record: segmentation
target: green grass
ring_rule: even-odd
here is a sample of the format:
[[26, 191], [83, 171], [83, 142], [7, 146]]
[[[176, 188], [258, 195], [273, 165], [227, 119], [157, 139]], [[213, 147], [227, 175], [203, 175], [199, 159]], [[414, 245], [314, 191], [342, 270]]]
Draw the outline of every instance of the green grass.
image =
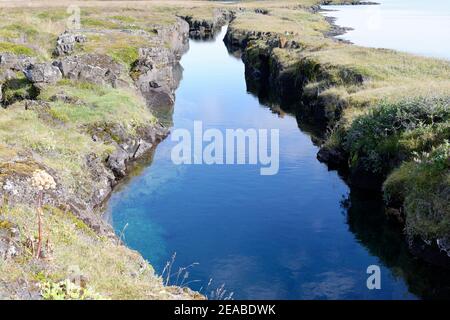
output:
[[33, 87], [33, 85], [27, 80], [23, 74], [23, 73], [16, 73], [16, 78], [11, 79], [4, 82], [2, 88], [3, 98], [2, 96], [2, 101], [4, 105], [8, 105], [21, 100], [26, 99], [30, 99], [36, 97], [38, 93], [37, 89]]
[[111, 21], [89, 17], [84, 17], [81, 19], [81, 23], [84, 28], [90, 28], [111, 29], [115, 29], [119, 27], [120, 27], [120, 25]]
[[52, 112], [56, 115], [68, 125], [73, 126], [81, 126], [92, 125], [101, 122], [105, 122], [111, 124], [121, 124], [127, 127], [134, 127], [139, 125], [155, 123], [155, 119], [148, 110], [142, 98], [130, 90], [122, 89], [115, 89], [110, 87], [81, 82], [73, 82], [65, 80], [56, 85], [47, 88], [41, 92], [40, 98], [44, 100], [50, 100], [51, 97], [61, 92], [70, 97], [79, 101], [79, 103], [71, 104], [58, 101], [50, 103]]
[[3, 30], [8, 30], [14, 32], [19, 35], [22, 34], [26, 36], [28, 38], [34, 38], [39, 34], [39, 30], [34, 26], [26, 25], [18, 23], [14, 23], [3, 27]]
[[[87, 227], [80, 228], [74, 221], [71, 213], [49, 206], [45, 208], [43, 219], [45, 230], [45, 239], [49, 238], [53, 248], [52, 259], [37, 261], [32, 258], [30, 249], [26, 244], [26, 239], [37, 237], [37, 226], [35, 222], [35, 209], [22, 206], [0, 209], [0, 220], [7, 221], [21, 226], [20, 242], [18, 244], [23, 252], [20, 257], [14, 259], [1, 262], [0, 275], [0, 280], [8, 283], [25, 282], [29, 289], [41, 286], [38, 290], [44, 299], [68, 299], [79, 298], [76, 291], [69, 294], [58, 285], [75, 275], [83, 276], [89, 289], [86, 299], [98, 298], [103, 299], [151, 299], [200, 298], [200, 296], [190, 295], [179, 288], [165, 287], [161, 279], [155, 275], [152, 267], [135, 252], [120, 244], [115, 241], [99, 236], [92, 230]], [[11, 298], [15, 298], [13, 292]], [[50, 286], [53, 290], [49, 291]]]
[[28, 47], [23, 45], [6, 42], [0, 42], [0, 53], [3, 52], [11, 53], [19, 55], [32, 56], [37, 56], [36, 52], [32, 49]]
[[43, 11], [38, 12], [36, 15], [37, 18], [41, 20], [48, 20], [54, 22], [64, 20], [66, 19], [71, 15], [65, 11], [67, 10], [65, 10], [54, 8], [51, 9], [46, 9]]
[[367, 113], [355, 119], [342, 138], [342, 145], [352, 160], [351, 166], [363, 165], [369, 171], [385, 174], [389, 172], [402, 161], [411, 157], [413, 152], [425, 152], [440, 144], [446, 139], [450, 139], [450, 132], [448, 125], [450, 118], [450, 99], [441, 99], [427, 98], [423, 99], [414, 99], [402, 101], [398, 103], [382, 103], [372, 109]]
[[109, 55], [117, 62], [125, 64], [127, 66], [131, 66], [135, 62], [136, 62], [139, 57], [138, 50], [139, 52], [139, 48], [137, 47], [130, 46], [122, 47], [118, 46], [120, 47], [113, 47], [108, 50]]
[[450, 181], [450, 147], [449, 140], [445, 140], [443, 143], [434, 148], [429, 152], [424, 152], [416, 154], [414, 160], [404, 163], [397, 169], [392, 172], [384, 184], [384, 191], [387, 202], [397, 204], [404, 203], [404, 213], [406, 220], [406, 226], [409, 236], [419, 236], [423, 239], [429, 240], [448, 236], [450, 233], [450, 211], [448, 205], [448, 200]]

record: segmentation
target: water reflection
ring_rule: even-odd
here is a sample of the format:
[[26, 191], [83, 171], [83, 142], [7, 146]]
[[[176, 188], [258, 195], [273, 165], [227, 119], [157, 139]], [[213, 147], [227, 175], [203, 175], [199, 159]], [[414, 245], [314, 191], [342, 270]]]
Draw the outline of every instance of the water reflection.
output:
[[404, 279], [408, 286], [410, 291], [420, 297], [427, 299], [448, 299], [450, 296], [450, 277], [448, 270], [438, 267], [432, 266], [412, 256], [409, 251], [405, 240], [401, 233], [403, 233], [397, 222], [386, 218], [382, 202], [380, 195], [371, 195], [353, 190], [348, 197], [342, 201], [342, 205], [346, 212], [348, 225], [351, 232], [355, 234], [357, 240], [373, 255], [378, 257], [381, 263], [390, 269], [395, 277]]
[[[318, 148], [311, 140], [311, 136], [298, 128], [306, 128], [298, 118], [280, 108], [274, 113], [248, 92], [249, 87], [244, 78], [244, 67], [241, 61], [229, 55], [222, 41], [225, 30], [215, 42], [192, 42], [190, 51], [181, 59], [184, 70], [183, 79], [177, 91], [177, 98], [173, 116], [174, 128], [192, 129], [193, 121], [202, 120], [205, 128], [213, 127], [223, 131], [227, 128], [278, 128], [280, 132], [280, 173], [275, 176], [260, 176], [257, 166], [240, 166], [174, 165], [169, 157], [174, 143], [169, 137], [158, 146], [152, 164], [114, 193], [109, 204], [113, 226], [119, 234], [127, 224], [125, 240], [129, 246], [139, 251], [161, 273], [167, 261], [177, 251], [176, 268], [199, 262], [189, 274], [192, 288], [205, 290], [210, 278], [214, 278], [213, 287], [223, 284], [240, 299], [392, 299], [413, 298], [425, 291], [412, 290], [409, 283], [393, 269], [385, 266], [377, 251], [372, 252], [361, 234], [372, 233], [375, 242], [384, 244], [388, 240], [390, 246], [404, 251], [401, 237], [386, 240], [371, 223], [363, 223], [361, 229], [349, 230], [350, 220], [366, 221], [369, 208], [355, 210], [358, 202], [351, 197], [349, 207], [342, 206], [342, 197], [346, 197], [350, 190], [336, 172], [330, 171], [316, 159]], [[372, 264], [381, 264], [383, 289], [369, 291], [366, 286], [366, 267]], [[399, 266], [403, 274], [410, 274], [413, 258], [405, 254], [406, 263]], [[434, 283], [428, 282], [428, 292], [432, 292]], [[422, 272], [429, 277], [427, 269], [423, 267]]]

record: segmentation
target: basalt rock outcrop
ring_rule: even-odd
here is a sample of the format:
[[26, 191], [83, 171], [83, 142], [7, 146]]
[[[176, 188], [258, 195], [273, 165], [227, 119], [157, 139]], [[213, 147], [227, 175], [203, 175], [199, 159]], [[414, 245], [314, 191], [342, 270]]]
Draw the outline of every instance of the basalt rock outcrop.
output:
[[[341, 112], [348, 101], [338, 93], [326, 90], [334, 85], [335, 77], [325, 68], [310, 58], [302, 55], [302, 46], [294, 40], [290, 40], [286, 37], [272, 32], [264, 32], [244, 31], [230, 27], [224, 40], [230, 52], [241, 51], [241, 55], [245, 65], [245, 74], [248, 88], [259, 96], [264, 95], [269, 100], [273, 101], [299, 113], [306, 120], [316, 124], [331, 126], [339, 120]], [[351, 81], [358, 85], [362, 84], [366, 79], [350, 70], [343, 69], [338, 72], [343, 81]], [[294, 58], [286, 59], [276, 53], [276, 49], [284, 49], [290, 51]]]
[[59, 68], [55, 64], [51, 63], [38, 63], [36, 64], [30, 64], [24, 71], [26, 78], [31, 82], [37, 86], [41, 86], [47, 84], [54, 84], [58, 81], [62, 79], [62, 74]]
[[200, 20], [194, 19], [190, 16], [182, 16], [182, 18], [188, 22], [189, 26], [189, 36], [194, 39], [209, 39], [213, 38], [220, 28], [233, 19], [234, 15], [232, 11], [221, 9], [216, 9], [213, 14], [212, 19], [206, 20], [207, 19]]
[[[141, 48], [139, 52], [138, 60], [134, 63], [131, 71], [131, 75], [138, 89], [147, 101], [147, 104], [157, 116], [170, 123], [171, 119], [172, 108], [175, 100], [175, 90], [178, 86], [182, 76], [182, 68], [179, 62], [181, 57], [188, 49], [189, 24], [181, 18], [178, 18], [176, 24], [170, 28], [162, 31], [158, 31], [158, 35], [161, 45], [149, 47]], [[170, 49], [165, 46], [166, 42], [170, 44]]]
[[10, 53], [1, 53], [0, 56], [0, 72], [1, 70], [0, 76], [4, 76], [3, 75], [7, 70], [16, 71], [21, 71], [23, 70], [31, 64], [36, 62], [36, 59], [32, 57], [28, 57], [23, 55], [18, 55]]
[[[106, 200], [119, 180], [126, 176], [133, 162], [150, 153], [160, 141], [168, 135], [169, 129], [158, 123], [151, 123], [135, 128], [132, 135], [122, 124], [100, 123], [94, 127], [80, 128], [84, 133], [88, 133], [94, 141], [104, 141], [114, 149], [105, 159], [93, 153], [80, 160], [81, 164], [90, 175], [90, 183], [82, 188], [72, 189], [64, 185], [57, 171], [44, 164], [36, 153], [29, 151], [11, 152], [11, 156], [0, 163], [0, 207], [5, 198], [12, 207], [17, 204], [34, 206], [37, 195], [30, 182], [31, 174], [38, 169], [43, 169], [55, 178], [58, 187], [54, 190], [44, 193], [43, 204], [71, 212], [99, 234], [116, 239], [111, 226], [98, 215], [92, 213]], [[125, 87], [129, 90], [134, 90], [145, 97], [149, 108], [171, 108], [174, 101], [174, 92], [181, 78], [181, 67], [178, 62], [181, 56], [188, 48], [189, 25], [186, 21], [179, 19], [176, 24], [158, 29], [157, 34], [149, 46], [139, 49], [139, 59], [134, 63], [131, 71], [115, 61], [110, 56], [98, 54], [84, 54], [70, 55], [70, 46], [60, 46], [62, 56], [52, 61], [38, 63], [32, 58], [7, 54], [0, 55], [1, 84], [10, 76], [22, 73], [30, 84], [37, 88], [55, 84], [62, 79], [85, 82], [117, 88]], [[26, 110], [34, 110], [42, 117], [48, 117], [49, 101], [31, 100], [23, 100], [23, 105]], [[60, 92], [49, 98], [50, 102], [58, 101], [75, 105], [82, 105], [84, 101], [76, 101], [64, 92]], [[1, 251], [4, 256], [13, 254], [10, 244], [2, 240]], [[72, 43], [71, 37], [67, 36], [70, 41], [60, 39], [62, 44]]]
[[116, 62], [108, 55], [96, 54], [86, 54], [84, 55], [69, 56], [54, 62], [54, 63], [60, 70], [63, 77], [71, 80], [88, 82], [100, 85], [110, 85], [115, 88], [129, 86], [127, 79], [127, 73], [124, 67], [120, 64]]
[[56, 46], [54, 51], [54, 55], [57, 56], [69, 55], [72, 54], [75, 49], [75, 45], [83, 43], [87, 41], [87, 37], [86, 36], [82, 34], [73, 33], [71, 32], [67, 31], [65, 32], [59, 36], [56, 42]]

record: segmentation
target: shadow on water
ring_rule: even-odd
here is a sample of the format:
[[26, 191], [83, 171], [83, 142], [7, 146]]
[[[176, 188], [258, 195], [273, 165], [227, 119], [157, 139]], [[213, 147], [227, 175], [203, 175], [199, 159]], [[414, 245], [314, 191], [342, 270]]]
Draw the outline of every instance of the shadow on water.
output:
[[342, 201], [341, 204], [346, 213], [347, 221], [350, 230], [355, 236], [358, 241], [368, 250], [370, 254], [379, 258], [381, 263], [391, 270], [395, 277], [403, 278], [411, 292], [424, 299], [445, 299], [450, 297], [450, 275], [446, 269], [430, 265], [415, 257], [410, 253], [401, 228], [397, 222], [387, 218], [384, 213], [383, 201], [380, 195], [372, 195], [356, 190], [352, 190], [349, 196]]

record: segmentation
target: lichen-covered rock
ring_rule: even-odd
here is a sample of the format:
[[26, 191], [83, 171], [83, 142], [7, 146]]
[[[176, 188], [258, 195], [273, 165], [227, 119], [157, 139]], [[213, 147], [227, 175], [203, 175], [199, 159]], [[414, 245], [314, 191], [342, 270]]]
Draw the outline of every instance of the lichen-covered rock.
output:
[[76, 34], [66, 31], [58, 37], [55, 50], [54, 49], [54, 54], [57, 56], [69, 55], [69, 54], [73, 53], [76, 44], [78, 43], [82, 43], [86, 42], [87, 39], [85, 35], [81, 34]]
[[190, 37], [197, 39], [206, 39], [213, 38], [219, 29], [233, 18], [234, 14], [232, 11], [220, 9], [215, 9], [212, 20], [200, 20], [194, 19], [190, 16], [185, 16], [183, 17], [189, 24], [190, 29], [189, 32]]
[[[123, 127], [116, 125], [109, 128], [107, 133], [103, 132], [104, 133], [99, 132], [102, 128], [97, 128], [96, 137], [102, 137], [102, 139], [111, 141], [116, 146], [116, 150], [107, 158], [106, 163], [107, 167], [112, 170], [117, 179], [123, 178], [127, 173], [129, 163], [141, 157], [145, 154], [151, 151], [152, 148], [164, 138], [168, 135], [168, 130], [160, 125], [145, 126], [137, 129], [137, 136], [131, 136], [127, 134]], [[114, 140], [110, 137], [114, 135]]]
[[66, 78], [77, 81], [84, 81], [100, 85], [110, 85], [114, 87], [126, 87], [130, 85], [125, 80], [123, 76], [127, 74], [125, 68], [120, 64], [116, 62], [108, 55], [96, 54], [87, 54], [83, 55], [79, 55], [66, 57], [60, 60], [55, 62], [55, 64], [60, 70], [64, 78]]
[[163, 108], [171, 108], [174, 103], [175, 97], [174, 92], [180, 81], [182, 69], [178, 62], [178, 57], [173, 51], [163, 47], [153, 47], [151, 48], [141, 48], [139, 51], [139, 58], [135, 64], [132, 73], [136, 75], [135, 80], [135, 84], [146, 99], [147, 103], [153, 110]]
[[16, 71], [21, 71], [28, 67], [31, 64], [35, 63], [36, 59], [31, 57], [29, 57], [22, 55], [17, 55], [10, 53], [4, 53], [0, 54], [0, 68], [3, 69], [10, 69]]
[[0, 260], [5, 260], [13, 258], [20, 254], [20, 249], [18, 245], [20, 241], [19, 230], [17, 227], [6, 220], [0, 220]]
[[27, 79], [34, 84], [38, 85], [47, 84], [54, 84], [58, 81], [62, 79], [62, 74], [60, 70], [57, 66], [52, 63], [46, 62], [48, 63], [43, 63], [31, 64], [23, 71]]

